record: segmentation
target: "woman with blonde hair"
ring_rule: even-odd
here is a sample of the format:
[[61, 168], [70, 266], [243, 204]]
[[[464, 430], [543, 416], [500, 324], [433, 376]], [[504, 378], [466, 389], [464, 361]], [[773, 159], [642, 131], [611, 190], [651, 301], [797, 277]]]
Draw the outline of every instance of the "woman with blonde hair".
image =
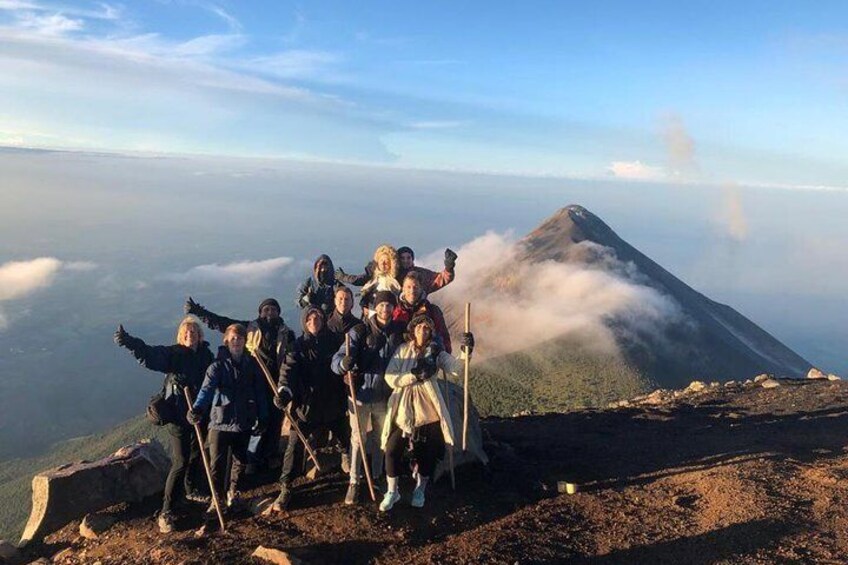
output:
[[200, 388], [207, 369], [214, 359], [208, 343], [203, 340], [203, 330], [195, 318], [189, 315], [180, 322], [177, 332], [175, 345], [148, 346], [143, 340], [132, 336], [120, 325], [114, 336], [115, 343], [129, 350], [142, 366], [150, 370], [167, 374], [163, 384], [162, 397], [168, 410], [161, 413], [170, 439], [171, 455], [171, 466], [165, 485], [163, 505], [157, 521], [161, 533], [170, 533], [174, 528], [173, 512], [175, 504], [181, 503], [184, 497], [201, 502], [206, 498], [196, 490], [194, 481], [202, 485], [200, 469], [200, 448], [192, 428], [185, 420], [184, 415], [188, 409], [183, 391], [186, 386], [194, 396]]
[[336, 273], [336, 279], [351, 285], [362, 286], [360, 303], [364, 312], [369, 309], [372, 297], [379, 291], [390, 291], [397, 297], [401, 290], [401, 285], [398, 279], [399, 266], [397, 250], [392, 246], [385, 243], [377, 248], [370, 263], [366, 266], [365, 273], [358, 275], [349, 275], [339, 268]]

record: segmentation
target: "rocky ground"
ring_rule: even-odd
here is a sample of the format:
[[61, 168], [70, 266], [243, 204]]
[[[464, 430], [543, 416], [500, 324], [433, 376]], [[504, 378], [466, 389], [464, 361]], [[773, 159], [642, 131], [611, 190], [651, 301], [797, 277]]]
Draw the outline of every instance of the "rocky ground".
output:
[[[594, 563], [760, 563], [793, 562], [845, 563], [848, 542], [848, 382], [820, 380], [754, 382], [713, 386], [697, 384], [686, 391], [661, 391], [607, 409], [484, 420], [483, 426], [492, 460], [488, 470], [469, 468], [457, 473], [455, 493], [445, 477], [430, 490], [426, 508], [415, 511], [404, 501], [388, 516], [379, 514], [372, 503], [347, 508], [341, 503], [346, 479], [337, 471], [300, 486], [288, 514], [234, 517], [227, 532], [196, 539], [200, 507], [178, 524], [180, 531], [168, 536], [158, 535], [152, 515], [156, 502], [113, 510], [119, 520], [96, 539], [82, 538], [76, 522], [25, 551], [22, 562], [46, 555], [62, 563], [224, 563], [257, 562], [251, 555], [258, 545], [280, 549], [308, 563], [530, 563], [553, 562]], [[558, 481], [578, 483], [578, 494], [558, 494]], [[273, 484], [255, 487], [249, 494], [259, 498], [275, 494]], [[411, 488], [408, 482], [402, 486], [407, 501]]]

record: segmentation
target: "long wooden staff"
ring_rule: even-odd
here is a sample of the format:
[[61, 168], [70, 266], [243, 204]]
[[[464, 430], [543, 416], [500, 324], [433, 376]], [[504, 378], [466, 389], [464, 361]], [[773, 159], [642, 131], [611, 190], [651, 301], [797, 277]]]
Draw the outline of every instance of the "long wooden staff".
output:
[[[452, 397], [448, 380], [447, 374], [443, 369], [442, 374], [445, 390], [444, 397], [445, 395], [448, 411], [448, 417], [452, 419]], [[447, 445], [449, 466], [452, 490], [455, 490], [454, 456], [454, 445]], [[450, 427], [454, 428], [453, 423]]]
[[[193, 424], [194, 429], [196, 434], [203, 465], [205, 470], [210, 488], [211, 495], [220, 525], [221, 531], [225, 531], [225, 523], [217, 493], [213, 480], [209, 461], [208, 461], [204, 445], [203, 435], [199, 424]], [[190, 411], [193, 405], [193, 401], [189, 392], [188, 387], [183, 387], [183, 391]]]
[[[469, 374], [470, 356], [467, 350], [464, 361], [464, 394], [462, 438], [462, 447], [463, 451], [467, 451], [467, 437], [469, 406]], [[470, 318], [471, 304], [466, 302], [465, 309], [465, 331], [466, 333], [470, 332]]]
[[[360, 445], [359, 451], [364, 469], [367, 483], [372, 501], [376, 501], [376, 497], [371, 476], [370, 465], [366, 453], [366, 445], [365, 438], [361, 430], [354, 381], [352, 373], [349, 370], [347, 374], [348, 378], [349, 390], [352, 402], [356, 429], [354, 431], [357, 435]], [[348, 333], [345, 336], [345, 355], [350, 357], [350, 337]]]
[[[296, 421], [291, 414], [288, 407], [283, 407], [283, 411], [285, 415], [289, 420], [291, 427], [305, 447], [305, 449], [315, 465], [316, 469], [320, 472], [321, 468], [316, 455], [308, 441], [301, 431]], [[253, 357], [257, 362], [270, 387], [275, 398], [279, 396], [273, 379], [266, 365], [257, 353], [253, 353]]]

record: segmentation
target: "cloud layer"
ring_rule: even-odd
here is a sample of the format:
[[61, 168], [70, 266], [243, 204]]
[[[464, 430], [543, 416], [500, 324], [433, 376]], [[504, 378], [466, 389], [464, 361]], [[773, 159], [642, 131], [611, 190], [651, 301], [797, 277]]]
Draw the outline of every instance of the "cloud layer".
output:
[[161, 276], [160, 279], [182, 283], [218, 284], [228, 286], [244, 287], [265, 285], [271, 283], [281, 270], [290, 265], [294, 260], [289, 257], [278, 257], [269, 259], [254, 261], [246, 260], [221, 265], [217, 263], [200, 265], [194, 267], [182, 273], [171, 273]]
[[[607, 353], [615, 352], [615, 338], [607, 323], [614, 320], [619, 324], [616, 331], [653, 330], [679, 318], [682, 314], [676, 303], [656, 290], [637, 281], [640, 275], [633, 265], [622, 263], [608, 249], [592, 244], [585, 250], [599, 257], [598, 269], [579, 264], [550, 261], [530, 263], [519, 260], [520, 245], [511, 236], [490, 232], [460, 247], [458, 251], [461, 276], [433, 298], [438, 302], [449, 305], [455, 311], [461, 311], [464, 301], [473, 296], [473, 330], [479, 339], [481, 353], [488, 356], [518, 351], [561, 336], [577, 339], [591, 349]], [[431, 257], [427, 261], [437, 264]]]

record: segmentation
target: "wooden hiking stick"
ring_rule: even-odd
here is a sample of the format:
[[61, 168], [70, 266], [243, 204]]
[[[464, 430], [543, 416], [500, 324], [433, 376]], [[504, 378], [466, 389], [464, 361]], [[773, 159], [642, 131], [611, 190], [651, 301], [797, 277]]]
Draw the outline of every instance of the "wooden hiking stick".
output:
[[[467, 433], [468, 425], [469, 403], [469, 374], [470, 356], [467, 350], [464, 361], [464, 394], [462, 438], [462, 447], [463, 451], [467, 451]], [[471, 304], [466, 302], [465, 309], [465, 332], [470, 333], [470, 316]]]
[[[206, 454], [202, 432], [199, 424], [193, 424], [199, 445], [199, 449], [210, 488], [211, 495], [221, 529], [221, 531], [225, 531], [225, 523], [217, 493], [212, 477], [210, 465]], [[193, 405], [193, 401], [190, 394], [187, 386], [182, 388], [190, 411]]]
[[[366, 442], [361, 430], [354, 383], [352, 371], [347, 372], [350, 396], [352, 401], [354, 417], [356, 424], [356, 430], [353, 430], [357, 435], [360, 445], [360, 454], [365, 473], [367, 483], [372, 501], [376, 502], [376, 497], [371, 476], [370, 467], [366, 452]], [[345, 336], [345, 355], [350, 357], [350, 337], [348, 333]]]
[[[448, 417], [452, 419], [452, 402], [450, 390], [450, 386], [448, 381], [447, 374], [443, 369], [442, 374], [445, 391], [446, 402], [448, 410]], [[448, 453], [449, 467], [452, 490], [455, 490], [454, 456], [453, 450], [455, 445], [446, 446]]]
[[[307, 439], [303, 434], [286, 406], [282, 410], [289, 421], [292, 429], [303, 444], [309, 456], [315, 465], [316, 469], [320, 472], [321, 468], [316, 455], [313, 450]], [[256, 353], [252, 353], [254, 358], [257, 362], [270, 387], [275, 398], [279, 397], [275, 384], [269, 370], [263, 360]]]

